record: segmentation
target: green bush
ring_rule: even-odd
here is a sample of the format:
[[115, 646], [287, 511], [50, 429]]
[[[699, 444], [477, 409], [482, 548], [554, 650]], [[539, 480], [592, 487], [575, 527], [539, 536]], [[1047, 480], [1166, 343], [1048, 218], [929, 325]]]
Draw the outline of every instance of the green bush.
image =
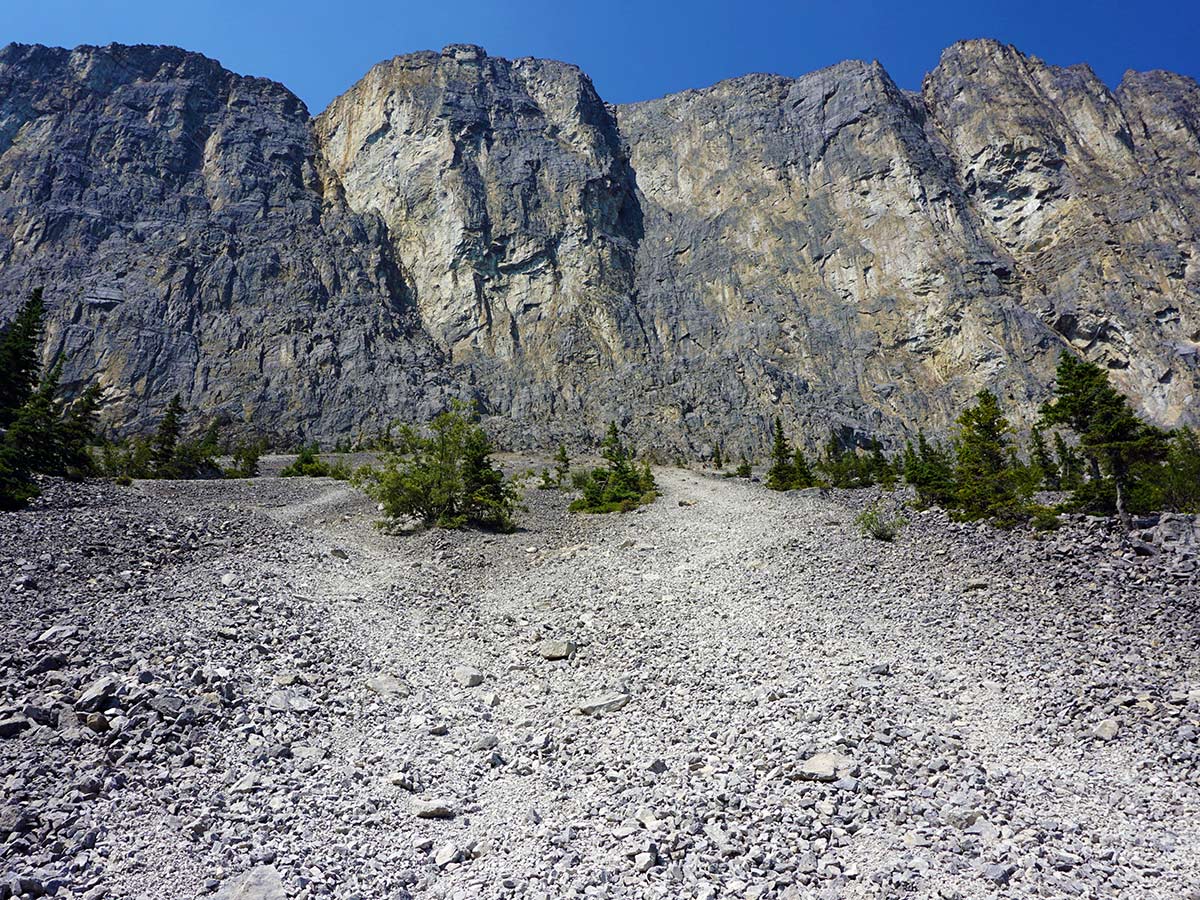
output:
[[153, 435], [132, 437], [120, 442], [109, 442], [99, 446], [99, 458], [97, 467], [103, 475], [116, 479], [171, 479], [175, 480], [212, 479], [223, 477], [224, 473], [216, 461], [217, 433], [211, 423], [201, 440], [186, 440], [182, 438], [186, 412], [178, 394], [169, 403], [163, 417]]
[[595, 513], [624, 512], [652, 502], [657, 496], [656, 485], [647, 459], [640, 466], [633, 461], [632, 455], [622, 442], [615, 422], [610, 424], [607, 434], [601, 444], [601, 454], [606, 462], [605, 466], [574, 474], [573, 483], [582, 495], [570, 504], [571, 511]]
[[907, 523], [906, 519], [899, 515], [888, 515], [878, 503], [859, 513], [855, 521], [864, 535], [880, 541], [892, 542]]
[[378, 469], [365, 467], [355, 474], [355, 482], [382, 505], [386, 515], [393, 519], [416, 518], [426, 525], [445, 528], [474, 527], [505, 532], [515, 530], [513, 517], [521, 497], [513, 481], [506, 480], [491, 460], [492, 446], [484, 430], [462, 404], [456, 404], [452, 409], [436, 417], [424, 432], [404, 425], [395, 438], [395, 449], [387, 454]]
[[67, 404], [60, 395], [61, 357], [43, 374], [40, 363], [44, 311], [41, 289], [35, 291], [12, 322], [6, 324], [0, 333], [0, 428], [4, 429], [0, 445], [0, 508], [17, 509], [39, 494], [34, 473], [79, 478], [94, 473], [95, 467], [89, 448], [94, 439], [101, 392], [98, 385], [90, 385], [73, 403]]
[[280, 472], [281, 477], [328, 477], [330, 473], [330, 466], [319, 457], [320, 449], [318, 444], [314, 443], [302, 446], [295, 460]]
[[956, 465], [954, 475], [956, 489], [951, 511], [955, 518], [967, 521], [986, 519], [1005, 527], [1014, 525], [1027, 518], [1028, 482], [1016, 457], [1011, 438], [1012, 428], [1002, 413], [997, 396], [985, 389], [977, 394], [975, 405], [960, 414], [955, 442]]
[[916, 448], [910, 441], [906, 443], [903, 455], [902, 470], [904, 480], [916, 489], [918, 505], [923, 508], [936, 505], [947, 509], [956, 502], [956, 489], [952, 454], [944, 445], [932, 443], [926, 437], [923, 431], [919, 431]]
[[235, 478], [251, 478], [259, 475], [259, 461], [266, 447], [261, 439], [243, 439], [236, 444], [232, 453], [232, 465], [224, 471], [227, 476]]

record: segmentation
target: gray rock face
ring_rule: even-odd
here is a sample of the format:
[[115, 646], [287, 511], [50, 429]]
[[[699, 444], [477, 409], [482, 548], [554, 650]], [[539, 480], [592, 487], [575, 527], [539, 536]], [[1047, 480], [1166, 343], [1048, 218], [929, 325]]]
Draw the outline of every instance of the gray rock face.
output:
[[211, 60], [173, 48], [115, 45], [67, 50], [11, 45], [0, 52], [0, 289], [6, 313], [35, 285], [43, 284], [52, 307], [47, 356], [68, 352], [67, 381], [96, 373], [109, 390], [111, 418], [139, 429], [153, 424], [169, 396], [178, 391], [191, 406], [285, 435], [352, 430], [371, 408], [401, 410], [437, 404], [442, 360], [423, 333], [380, 221], [351, 213], [319, 155], [307, 111], [296, 97], [275, 82], [233, 75]]
[[901, 91], [878, 64], [848, 62], [796, 79], [758, 74], [644, 103], [608, 107], [577, 67], [543, 60], [500, 60], [466, 44], [381, 62], [315, 120], [281, 85], [231, 74], [209, 59], [169, 48], [111, 46], [70, 51], [13, 45], [0, 52], [0, 289], [4, 313], [41, 282], [54, 308], [50, 351], [70, 350], [69, 377], [80, 381], [97, 369], [117, 400], [108, 414], [134, 428], [150, 426], [170, 395], [258, 430], [323, 439], [429, 415], [454, 394], [479, 400], [503, 442], [518, 446], [589, 440], [610, 417], [631, 423], [638, 445], [696, 449], [717, 439], [757, 449], [775, 412], [817, 441], [830, 430], [897, 437], [917, 427], [942, 428], [977, 389], [990, 386], [1025, 423], [1046, 391], [1058, 353], [1069, 348], [1104, 364], [1150, 416], [1166, 424], [1196, 421], [1200, 383], [1200, 86], [1170, 73], [1131, 73], [1111, 92], [1085, 67], [1055, 68], [989, 40], [951, 46], [918, 95]]

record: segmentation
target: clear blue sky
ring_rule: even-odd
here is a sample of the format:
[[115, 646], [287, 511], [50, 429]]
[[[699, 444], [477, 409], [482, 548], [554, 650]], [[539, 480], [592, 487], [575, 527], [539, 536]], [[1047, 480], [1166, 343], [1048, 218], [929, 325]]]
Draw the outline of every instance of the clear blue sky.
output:
[[273, 78], [290, 87], [316, 113], [378, 61], [398, 54], [460, 42], [481, 44], [493, 55], [550, 57], [576, 63], [590, 75], [602, 96], [613, 103], [644, 99], [754, 71], [799, 75], [846, 58], [879, 59], [902, 87], [916, 89], [945, 46], [968, 37], [994, 37], [1056, 64], [1090, 63], [1104, 81], [1116, 85], [1125, 69], [1167, 68], [1200, 79], [1200, 0], [950, 0], [871, 2], [863, 0], [768, 2], [764, 0], [669, 2], [614, 0], [511, 0], [491, 3], [474, 0], [163, 0], [0, 0], [0, 44], [14, 41], [71, 47], [83, 43], [170, 43], [207, 54], [236, 72]]

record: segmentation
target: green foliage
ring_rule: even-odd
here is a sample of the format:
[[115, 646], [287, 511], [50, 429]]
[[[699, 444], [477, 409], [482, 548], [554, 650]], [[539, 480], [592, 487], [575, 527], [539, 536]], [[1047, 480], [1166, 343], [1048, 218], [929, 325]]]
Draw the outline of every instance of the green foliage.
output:
[[43, 332], [44, 307], [41, 288], [36, 288], [13, 320], [0, 331], [0, 391], [0, 427], [6, 427], [12, 423], [21, 407], [30, 399], [40, 382], [40, 355]]
[[22, 506], [39, 493], [33, 478], [34, 473], [80, 478], [89, 474], [95, 469], [88, 449], [94, 438], [101, 393], [98, 385], [89, 386], [72, 404], [67, 404], [58, 396], [63, 362], [61, 358], [37, 381], [33, 389], [28, 388], [28, 367], [32, 366], [36, 378], [42, 311], [40, 292], [36, 292], [0, 340], [0, 356], [14, 367], [15, 379], [2, 385], [3, 402], [20, 404], [4, 410], [6, 428], [0, 441], [0, 507], [14, 509]]
[[786, 491], [792, 489], [795, 481], [794, 458], [794, 452], [785, 435], [780, 418], [776, 417], [774, 423], [772, 446], [770, 458], [771, 463], [766, 476], [765, 485], [769, 489], [777, 491]]
[[1049, 490], [1058, 490], [1061, 484], [1060, 468], [1050, 452], [1041, 429], [1036, 427], [1032, 431], [1030, 437], [1029, 455], [1030, 463], [1030, 475], [1035, 489], [1042, 488]]
[[1057, 509], [1038, 504], [1030, 504], [1027, 508], [1031, 523], [1035, 530], [1044, 532], [1055, 530], [1062, 525]]
[[740, 478], [748, 480], [752, 477], [752, 469], [751, 464], [745, 454], [742, 454], [739, 463], [735, 468], [724, 471], [722, 477], [727, 478]]
[[864, 535], [880, 541], [892, 542], [907, 523], [906, 519], [898, 514], [890, 515], [877, 503], [859, 513], [855, 521]]
[[393, 519], [417, 518], [426, 525], [447, 528], [470, 526], [502, 531], [514, 531], [513, 517], [520, 499], [517, 487], [495, 468], [491, 460], [492, 446], [485, 432], [463, 404], [456, 404], [452, 409], [437, 416], [425, 432], [403, 425], [395, 439], [395, 449], [386, 455], [380, 469], [365, 468], [355, 475], [355, 481], [383, 505], [384, 512]]
[[182, 437], [187, 412], [178, 395], [174, 395], [153, 435], [132, 437], [122, 442], [109, 442], [100, 447], [98, 466], [102, 474], [117, 479], [170, 479], [183, 480], [221, 477], [223, 473], [216, 461], [214, 448], [219, 442], [217, 437], [186, 441]]
[[1078, 450], [1067, 444], [1061, 433], [1056, 431], [1054, 435], [1055, 455], [1055, 466], [1058, 473], [1058, 489], [1062, 490], [1075, 491], [1083, 484], [1084, 469], [1082, 456]]
[[882, 444], [873, 439], [870, 454], [860, 454], [856, 448], [846, 446], [836, 433], [830, 435], [821, 457], [816, 466], [825, 483], [833, 487], [850, 489], [867, 487], [877, 483], [888, 485], [894, 484], [895, 475], [890, 464], [882, 452]]
[[555, 454], [554, 459], [555, 467], [554, 472], [555, 482], [558, 487], [564, 487], [569, 483], [570, 477], [570, 459], [565, 445], [560, 443]]
[[251, 478], [259, 475], [259, 461], [265, 449], [265, 442], [261, 439], [242, 439], [235, 444], [232, 453], [232, 465], [224, 471], [227, 476], [235, 478]]
[[172, 397], [151, 441], [150, 448], [150, 457], [157, 477], [172, 477], [163, 473], [171, 470], [182, 431], [182, 421], [184, 410], [179, 393]]
[[916, 448], [907, 441], [902, 460], [903, 479], [916, 490], [918, 503], [921, 507], [936, 506], [951, 507], [956, 501], [956, 488], [953, 458], [951, 451], [943, 445], [930, 443], [923, 432], [919, 430]]
[[[1168, 450], [1166, 434], [1138, 418], [1126, 397], [1110, 384], [1107, 372], [1097, 365], [1066, 352], [1059, 358], [1053, 399], [1042, 406], [1043, 424], [1066, 426], [1078, 436], [1082, 452], [1092, 466], [1093, 481], [1099, 481], [1100, 474], [1111, 482], [1113, 508], [1128, 529], [1130, 525], [1129, 496], [1138, 487], [1138, 472], [1166, 458]], [[1077, 498], [1094, 502], [1101, 496], [1098, 485], [1088, 492], [1093, 496]]]
[[1188, 513], [1200, 513], [1200, 437], [1194, 429], [1184, 427], [1173, 432], [1167, 438], [1166, 458], [1160, 463], [1142, 463], [1136, 466], [1130, 492], [1129, 505], [1131, 512], [1142, 513], [1163, 510]]
[[976, 405], [964, 411], [957, 419], [958, 430], [955, 441], [956, 467], [954, 475], [956, 487], [953, 511], [956, 518], [969, 521], [987, 518], [1003, 526], [1010, 526], [1024, 519], [1026, 500], [1024, 482], [1010, 437], [1013, 430], [1001, 411], [997, 397], [988, 390], [978, 392]]
[[722, 449], [719, 441], [715, 446], [713, 458], [713, 465], [715, 469], [719, 471], [723, 469], [724, 465], [724, 461], [722, 453]]
[[295, 460], [283, 469], [280, 473], [281, 477], [328, 477], [330, 473], [330, 466], [319, 457], [320, 449], [318, 443], [314, 442], [300, 448]]
[[570, 458], [564, 444], [560, 444], [557, 449], [553, 458], [555, 469], [543, 468], [541, 472], [538, 487], [542, 490], [556, 490], [566, 487], [570, 482]]
[[605, 466], [574, 474], [573, 483], [582, 495], [570, 504], [571, 511], [593, 513], [626, 512], [651, 502], [657, 497], [656, 485], [647, 459], [639, 466], [623, 443], [615, 422], [612, 422], [601, 445], [601, 455], [606, 462]]

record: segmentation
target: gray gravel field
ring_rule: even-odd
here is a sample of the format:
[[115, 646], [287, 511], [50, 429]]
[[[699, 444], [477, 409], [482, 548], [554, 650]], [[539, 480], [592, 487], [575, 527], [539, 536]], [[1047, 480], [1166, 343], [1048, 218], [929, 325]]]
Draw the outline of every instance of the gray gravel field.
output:
[[941, 512], [914, 513], [894, 544], [863, 538], [853, 521], [870, 494], [772, 493], [757, 485], [664, 468], [659, 501], [627, 516], [571, 516], [564, 493], [528, 490], [519, 533], [425, 532], [397, 537], [375, 528], [376, 508], [349, 485], [325, 479], [51, 485], [34, 509], [0, 516], [0, 898], [384, 898], [1200, 898], [1200, 523], [1168, 516], [1123, 539], [1103, 523], [1078, 519], [1046, 539], [949, 522]]

